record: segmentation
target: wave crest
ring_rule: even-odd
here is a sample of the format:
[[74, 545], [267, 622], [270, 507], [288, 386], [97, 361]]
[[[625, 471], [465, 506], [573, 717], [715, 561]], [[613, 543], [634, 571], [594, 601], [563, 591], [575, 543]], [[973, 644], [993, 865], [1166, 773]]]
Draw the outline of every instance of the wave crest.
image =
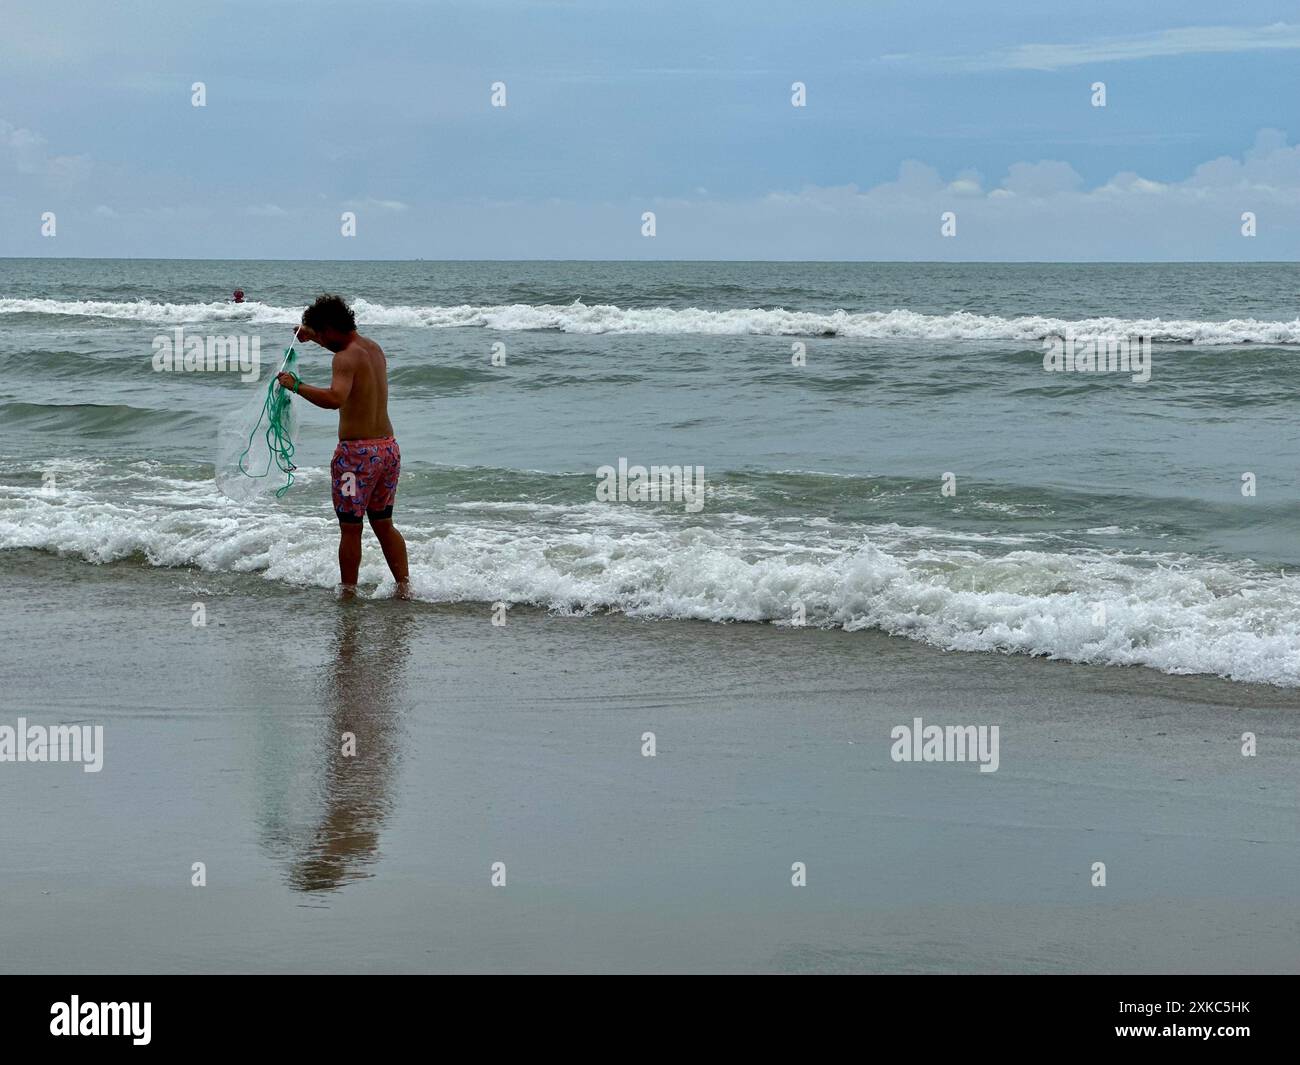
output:
[[[1181, 556], [1052, 550], [1041, 544], [999, 554], [982, 554], [929, 535], [924, 547], [907, 546], [909, 538], [849, 525], [810, 529], [796, 548], [780, 533], [749, 527], [684, 525], [663, 514], [591, 503], [528, 510], [519, 504], [458, 504], [432, 524], [427, 519], [404, 522], [416, 596], [431, 602], [522, 602], [565, 613], [619, 611], [635, 617], [790, 624], [802, 606], [807, 624], [851, 631], [872, 628], [948, 650], [1018, 653], [1084, 663], [1145, 666], [1176, 674], [1213, 674], [1241, 681], [1300, 687], [1300, 579], [1232, 563]], [[179, 479], [142, 463], [125, 472], [94, 464], [59, 472], [57, 495], [46, 495], [39, 484], [0, 484], [0, 549], [31, 548], [102, 562], [141, 556], [153, 565], [260, 574], [267, 580], [330, 587], [337, 581], [335, 525], [325, 517], [280, 507], [243, 511], [217, 496], [211, 481]], [[388, 582], [382, 559], [372, 552], [363, 561], [362, 582]]]
[[[624, 308], [607, 304], [537, 304], [430, 306], [385, 306], [359, 297], [353, 305], [361, 325], [421, 328], [483, 328], [506, 332], [548, 330], [578, 334], [833, 336], [868, 339], [929, 340], [1008, 340], [1033, 343], [1049, 336], [1070, 334], [1080, 339], [1141, 335], [1155, 342], [1212, 346], [1241, 344], [1300, 345], [1300, 318], [1289, 321], [1234, 319], [1222, 321], [1102, 317], [1073, 320], [1033, 315], [1010, 317], [960, 312], [935, 316], [903, 309], [861, 313], [742, 308], [716, 310], [666, 307]], [[292, 326], [302, 310], [259, 303], [162, 303], [150, 301], [72, 301], [0, 298], [0, 313], [112, 319], [170, 325], [210, 322]]]

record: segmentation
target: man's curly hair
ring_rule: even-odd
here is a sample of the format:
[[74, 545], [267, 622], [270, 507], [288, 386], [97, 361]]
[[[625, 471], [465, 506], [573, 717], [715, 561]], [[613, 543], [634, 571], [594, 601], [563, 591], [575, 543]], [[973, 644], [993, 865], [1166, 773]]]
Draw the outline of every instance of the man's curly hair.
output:
[[323, 294], [318, 297], [311, 306], [306, 309], [303, 315], [303, 323], [315, 332], [326, 330], [336, 330], [343, 333], [351, 333], [356, 327], [354, 312], [341, 296], [333, 294]]

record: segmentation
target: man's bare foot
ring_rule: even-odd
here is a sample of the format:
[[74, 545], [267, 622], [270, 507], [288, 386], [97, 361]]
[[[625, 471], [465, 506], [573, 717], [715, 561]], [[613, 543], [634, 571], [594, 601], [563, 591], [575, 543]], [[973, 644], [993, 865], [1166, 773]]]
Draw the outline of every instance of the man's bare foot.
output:
[[394, 598], [401, 600], [410, 600], [412, 597], [409, 579], [397, 581]]
[[338, 597], [342, 600], [351, 600], [356, 598], [357, 593], [357, 589], [356, 585], [341, 584], [338, 588]]

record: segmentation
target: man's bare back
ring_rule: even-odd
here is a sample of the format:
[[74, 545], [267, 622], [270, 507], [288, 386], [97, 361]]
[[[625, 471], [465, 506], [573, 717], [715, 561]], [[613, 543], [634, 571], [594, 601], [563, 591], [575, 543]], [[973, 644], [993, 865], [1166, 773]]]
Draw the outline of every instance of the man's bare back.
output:
[[394, 436], [393, 429], [387, 411], [388, 390], [385, 355], [377, 343], [357, 333], [348, 346], [334, 355], [332, 391], [342, 378], [350, 376], [351, 384], [339, 409], [339, 440], [369, 439]]

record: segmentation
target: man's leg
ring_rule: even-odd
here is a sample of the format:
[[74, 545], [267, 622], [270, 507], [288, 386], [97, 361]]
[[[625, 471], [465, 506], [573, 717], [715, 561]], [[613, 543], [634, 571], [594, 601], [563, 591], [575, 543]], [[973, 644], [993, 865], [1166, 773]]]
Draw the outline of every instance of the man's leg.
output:
[[333, 507], [340, 526], [340, 538], [338, 557], [343, 595], [349, 597], [355, 595], [362, 550], [364, 498], [358, 498], [358, 492], [364, 488], [364, 464], [361, 456], [353, 454], [354, 442], [341, 440], [336, 447], [331, 464], [331, 494]]
[[356, 588], [362, 551], [362, 538], [363, 524], [359, 522], [340, 522], [340, 541], [338, 555], [341, 579], [344, 595], [354, 594]]
[[371, 514], [370, 519], [371, 527], [380, 543], [387, 564], [397, 584], [397, 597], [402, 598], [409, 598], [409, 571], [406, 547], [404, 539], [393, 523], [391, 518], [377, 518]]

